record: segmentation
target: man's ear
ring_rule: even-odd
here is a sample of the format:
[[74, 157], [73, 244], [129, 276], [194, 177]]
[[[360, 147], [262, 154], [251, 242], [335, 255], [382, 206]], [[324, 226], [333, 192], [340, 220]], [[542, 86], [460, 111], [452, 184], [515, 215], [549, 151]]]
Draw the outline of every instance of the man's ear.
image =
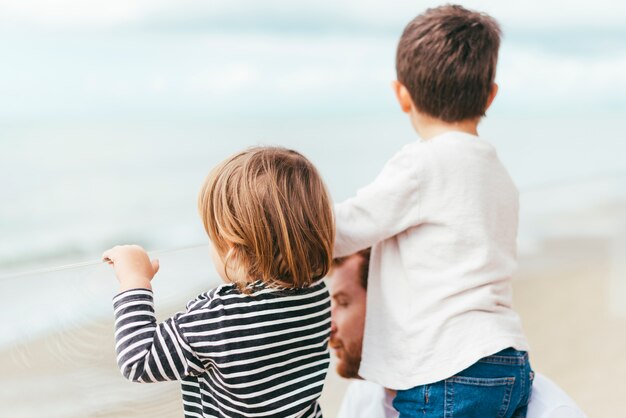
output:
[[493, 82], [491, 90], [488, 97], [486, 106], [485, 108], [485, 112], [487, 111], [493, 102], [497, 94], [498, 90], [498, 86], [495, 82], [494, 84]]
[[394, 91], [399, 104], [403, 112], [408, 113], [410, 112], [413, 106], [413, 103], [409, 93], [405, 86], [395, 79], [392, 83], [392, 87]]

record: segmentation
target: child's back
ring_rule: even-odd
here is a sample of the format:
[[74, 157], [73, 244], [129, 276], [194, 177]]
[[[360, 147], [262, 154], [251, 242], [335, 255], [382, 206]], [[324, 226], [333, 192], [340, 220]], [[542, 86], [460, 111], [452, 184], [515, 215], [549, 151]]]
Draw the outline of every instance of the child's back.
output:
[[[516, 265], [517, 191], [491, 145], [485, 141], [465, 133], [449, 132], [427, 141], [409, 144], [390, 161], [374, 183], [360, 191], [356, 197], [337, 206], [337, 251], [342, 254], [345, 248], [376, 240], [371, 257], [366, 328], [360, 373], [365, 377], [376, 376], [375, 381], [395, 389], [405, 389], [423, 382], [434, 382], [449, 377], [473, 364], [476, 360], [510, 346], [527, 347], [518, 319], [511, 307], [511, 275]], [[373, 236], [372, 218], [379, 232]]]
[[182, 380], [183, 405], [186, 416], [291, 416], [299, 412], [305, 417], [316, 417], [322, 414], [316, 400], [320, 396], [329, 362], [327, 346], [330, 319], [328, 291], [322, 282], [306, 289], [281, 289], [269, 287], [259, 281], [251, 285], [247, 293], [242, 293], [234, 284], [225, 284], [202, 295], [189, 303], [187, 311], [180, 313], [158, 325], [155, 339], [147, 337], [146, 323], [153, 322], [151, 291], [144, 289], [132, 290], [121, 294], [115, 298], [118, 362], [125, 377], [134, 382], [151, 382], [173, 380]]
[[[406, 146], [388, 162], [376, 180], [351, 199], [336, 206], [337, 238], [335, 256], [345, 256], [372, 245], [366, 319], [360, 375], [399, 392], [393, 403], [403, 418], [409, 416], [452, 416], [509, 417], [523, 409], [528, 401], [531, 375], [526, 353], [527, 345], [518, 317], [512, 309], [511, 277], [516, 265], [516, 243], [518, 208], [518, 192], [491, 145], [478, 138], [477, 125], [498, 91], [494, 81], [499, 45], [499, 27], [492, 18], [457, 6], [444, 6], [426, 11], [408, 24], [399, 42], [396, 61], [398, 80], [394, 85], [399, 102], [423, 140]], [[516, 369], [503, 371], [494, 366], [485, 370], [482, 363], [494, 365], [507, 364]]]
[[186, 310], [157, 325], [154, 314], [150, 281], [158, 268], [138, 246], [116, 247], [103, 255], [114, 264], [123, 292], [114, 298], [118, 363], [125, 377], [138, 383], [181, 379], [185, 417], [253, 416], [280, 417], [294, 416], [319, 417], [322, 412], [318, 404], [329, 362], [328, 342], [330, 334], [330, 299], [325, 284], [321, 281], [330, 266], [334, 234], [334, 227], [330, 201], [317, 171], [305, 158], [295, 152], [277, 148], [256, 148], [236, 155], [218, 166], [206, 181], [199, 199], [200, 212], [212, 243], [213, 255], [218, 272], [228, 283], [201, 295], [188, 303]]

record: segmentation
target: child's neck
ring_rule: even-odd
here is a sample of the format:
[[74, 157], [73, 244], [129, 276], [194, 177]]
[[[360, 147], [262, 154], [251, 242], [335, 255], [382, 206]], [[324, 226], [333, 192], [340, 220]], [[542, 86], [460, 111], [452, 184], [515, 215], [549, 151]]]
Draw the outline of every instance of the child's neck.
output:
[[424, 140], [428, 140], [441, 134], [449, 132], [461, 132], [473, 135], [478, 136], [477, 128], [480, 119], [468, 119], [457, 122], [448, 122], [415, 112], [411, 114], [411, 118], [412, 124], [420, 137]]

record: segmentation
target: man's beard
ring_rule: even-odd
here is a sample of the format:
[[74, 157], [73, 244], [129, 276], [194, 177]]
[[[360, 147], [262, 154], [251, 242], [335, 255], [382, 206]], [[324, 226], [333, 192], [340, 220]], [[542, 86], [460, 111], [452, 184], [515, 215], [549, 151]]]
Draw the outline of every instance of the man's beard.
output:
[[356, 344], [348, 345], [341, 344], [331, 339], [331, 346], [336, 350], [338, 362], [336, 370], [339, 375], [344, 378], [359, 378], [358, 372], [360, 367], [361, 359], [362, 339]]

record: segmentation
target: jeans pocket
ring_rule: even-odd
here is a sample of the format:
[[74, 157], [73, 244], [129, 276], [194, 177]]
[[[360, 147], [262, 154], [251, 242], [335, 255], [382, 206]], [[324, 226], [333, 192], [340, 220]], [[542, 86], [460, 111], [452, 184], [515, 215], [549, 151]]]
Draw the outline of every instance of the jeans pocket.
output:
[[456, 417], [471, 418], [469, 417], [483, 418], [487, 417], [500, 418], [505, 417], [508, 411], [515, 382], [515, 377], [504, 377], [492, 378], [461, 376], [455, 376], [445, 380], [445, 410], [444, 417], [449, 418]]

